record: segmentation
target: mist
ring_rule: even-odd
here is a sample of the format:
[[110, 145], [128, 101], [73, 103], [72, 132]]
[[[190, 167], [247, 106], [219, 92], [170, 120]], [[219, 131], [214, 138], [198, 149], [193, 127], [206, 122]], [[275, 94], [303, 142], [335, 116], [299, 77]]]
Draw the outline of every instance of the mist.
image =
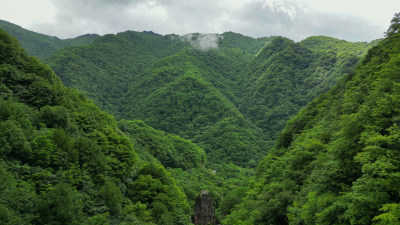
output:
[[223, 39], [223, 36], [219, 34], [189, 34], [182, 36], [181, 40], [189, 43], [194, 47], [202, 51], [205, 51], [218, 48], [218, 43], [220, 39]]

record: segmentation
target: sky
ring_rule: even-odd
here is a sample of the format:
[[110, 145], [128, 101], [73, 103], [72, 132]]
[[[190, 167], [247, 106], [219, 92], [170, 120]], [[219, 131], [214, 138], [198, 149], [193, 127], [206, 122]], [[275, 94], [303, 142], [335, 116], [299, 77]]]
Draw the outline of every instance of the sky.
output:
[[70, 38], [89, 33], [103, 34], [123, 32], [127, 30], [142, 31], [151, 31], [161, 34], [177, 34], [182, 35], [190, 33], [220, 33], [231, 31], [254, 37], [260, 37], [281, 35], [299, 41], [307, 37], [315, 35], [326, 35], [350, 41], [370, 41], [382, 37], [389, 26], [391, 19], [395, 13], [400, 11], [400, 0], [254, 0], [0, 0], [0, 19], [8, 21], [33, 31], [61, 38]]

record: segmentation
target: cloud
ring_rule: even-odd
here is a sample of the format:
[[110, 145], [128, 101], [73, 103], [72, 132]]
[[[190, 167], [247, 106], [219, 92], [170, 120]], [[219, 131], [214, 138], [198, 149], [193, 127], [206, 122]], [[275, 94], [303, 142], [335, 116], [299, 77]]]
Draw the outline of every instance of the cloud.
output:
[[199, 0], [191, 1], [169, 0], [120, 0], [116, 1], [104, 0], [58, 0], [52, 2], [58, 10], [54, 23], [37, 23], [31, 26], [34, 30], [48, 34], [59, 36], [63, 38], [72, 37], [86, 33], [96, 33], [100, 34], [115, 33], [127, 30], [134, 30], [138, 31], [149, 30], [159, 33], [164, 34], [174, 33], [183, 34], [199, 32], [204, 33], [208, 33], [217, 31], [217, 25], [214, 23], [226, 8], [221, 4], [217, 3], [213, 0]]
[[382, 36], [384, 29], [355, 16], [327, 13], [320, 13], [311, 10], [297, 1], [283, 0], [278, 1], [254, 1], [245, 5], [241, 9], [234, 11], [231, 20], [225, 20], [224, 29], [233, 28], [235, 32], [242, 32], [257, 37], [263, 36], [280, 35], [299, 41], [309, 36], [316, 35], [324, 35], [331, 36], [352, 41], [370, 40], [378, 38]]
[[[119, 0], [115, 1], [105, 0], [53, 0], [52, 2], [57, 10], [54, 22], [33, 24], [30, 28], [36, 31], [64, 38], [74, 37], [86, 33], [96, 33], [101, 34], [121, 32], [127, 30], [141, 31], [145, 30], [163, 34], [173, 33], [182, 35], [190, 33], [222, 33], [226, 31], [232, 31], [255, 37], [259, 37], [275, 35], [281, 35], [296, 40], [300, 40], [312, 35], [327, 35], [353, 41], [365, 41], [382, 37], [386, 28], [375, 25], [363, 18], [335, 13], [320, 13], [298, 0], [189, 0], [185, 1], [177, 0]], [[215, 43], [215, 36], [203, 36], [198, 42], [204, 41], [204, 46], [210, 43]]]
[[219, 40], [223, 38], [223, 36], [218, 34], [189, 34], [182, 36], [181, 40], [189, 43], [196, 48], [200, 50], [205, 51], [212, 49], [218, 48], [218, 44]]

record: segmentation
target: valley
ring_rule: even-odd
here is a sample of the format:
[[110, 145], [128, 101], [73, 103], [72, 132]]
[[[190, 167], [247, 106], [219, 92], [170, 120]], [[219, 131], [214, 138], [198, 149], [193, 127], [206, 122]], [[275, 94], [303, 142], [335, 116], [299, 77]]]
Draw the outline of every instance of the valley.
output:
[[162, 35], [147, 31], [142, 32], [130, 31], [104, 35], [89, 34], [70, 39], [60, 39], [33, 32], [5, 21], [0, 21], [0, 165], [0, 217], [8, 224], [189, 224], [200, 192], [212, 197], [216, 221], [222, 224], [368, 224], [387, 224], [391, 217], [398, 218], [398, 171], [400, 163], [397, 156], [398, 142], [400, 36], [394, 22], [384, 39], [367, 42], [350, 42], [326, 36], [313, 36], [297, 42], [281, 36], [255, 38], [232, 32], [217, 34]]

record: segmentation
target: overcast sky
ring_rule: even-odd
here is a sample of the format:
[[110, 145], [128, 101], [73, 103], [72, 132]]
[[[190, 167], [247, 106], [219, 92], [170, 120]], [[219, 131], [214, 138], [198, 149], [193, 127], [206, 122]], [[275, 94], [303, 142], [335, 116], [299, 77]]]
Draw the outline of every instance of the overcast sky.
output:
[[88, 33], [104, 34], [109, 33], [115, 33], [127, 30], [141, 31], [145, 30], [163, 34], [184, 34], [197, 32], [202, 33], [221, 33], [227, 31], [232, 31], [254, 37], [281, 35], [298, 41], [313, 35], [326, 35], [352, 41], [370, 41], [374, 39], [381, 38], [388, 27], [391, 19], [395, 13], [400, 11], [400, 0], [258, 0], [0, 0], [0, 19], [11, 22], [33, 31], [63, 38], [69, 38]]

